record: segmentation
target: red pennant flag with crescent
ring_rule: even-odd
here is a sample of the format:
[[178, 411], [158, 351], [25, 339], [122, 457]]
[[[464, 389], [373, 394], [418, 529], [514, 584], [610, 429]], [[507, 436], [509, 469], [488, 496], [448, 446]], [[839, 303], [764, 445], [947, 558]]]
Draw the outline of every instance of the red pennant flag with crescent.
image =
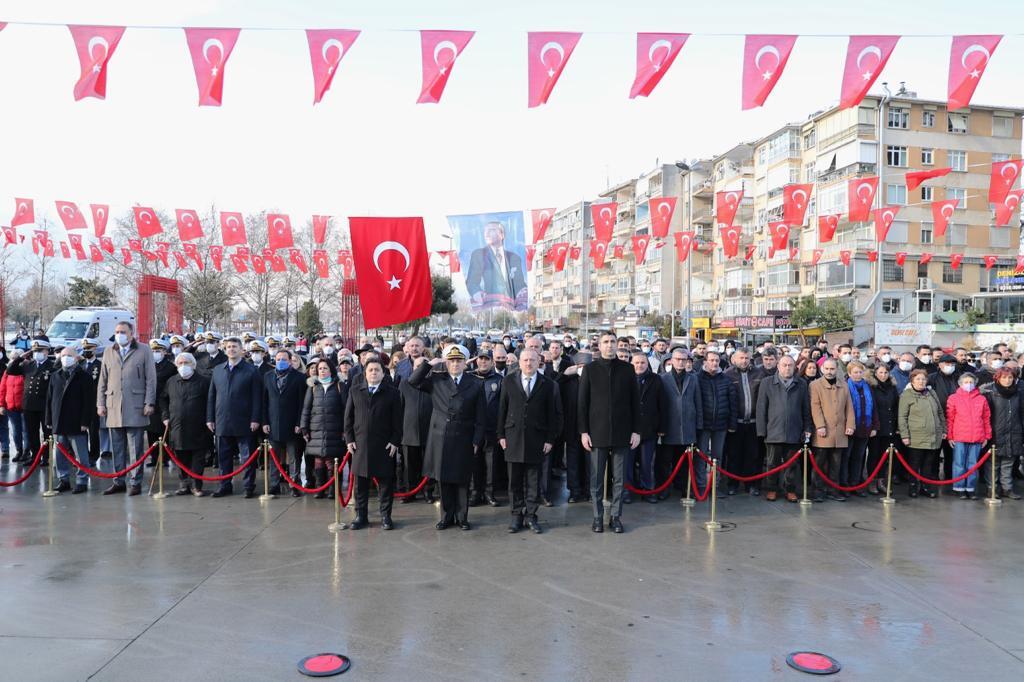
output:
[[695, 233], [691, 231], [679, 232], [674, 234], [675, 243], [678, 262], [683, 263], [688, 257], [692, 246]]
[[532, 271], [533, 263], [535, 257], [536, 251], [536, 246], [532, 245], [525, 245], [526, 257], [526, 264], [527, 272]]
[[607, 203], [591, 205], [591, 216], [594, 227], [595, 237], [600, 241], [611, 241], [616, 223], [617, 213], [617, 202], [609, 202]]
[[952, 111], [968, 106], [993, 53], [1001, 40], [1002, 35], [962, 35], [953, 37], [951, 46], [948, 81], [948, 99], [947, 110]]
[[854, 222], [868, 221], [878, 184], [878, 176], [867, 177], [855, 178], [848, 180], [849, 221]]
[[84, 216], [75, 203], [63, 201], [55, 201], [57, 211], [66, 230], [86, 229], [87, 225]]
[[900, 36], [878, 35], [850, 35], [840, 96], [840, 108], [851, 108], [859, 104], [882, 71], [898, 41]]
[[254, 272], [257, 274], [265, 275], [267, 272], [266, 262], [264, 258], [260, 255], [253, 255], [251, 259], [252, 264]]
[[924, 265], [931, 261], [934, 255], [930, 253], [924, 253], [920, 256], [919, 263], [922, 265]]
[[995, 215], [995, 222], [996, 226], [1004, 226], [1010, 223], [1011, 218], [1015, 210], [1019, 208], [1024, 189], [1016, 189], [1009, 192], [1001, 201], [996, 204]]
[[121, 250], [122, 255], [123, 263], [126, 267], [132, 263], [132, 259], [131, 250], [126, 247], [122, 247]]
[[32, 199], [20, 198], [15, 198], [16, 208], [15, 213], [10, 222], [11, 227], [15, 227], [24, 224], [35, 224], [34, 213], [34, 203]]
[[275, 252], [269, 260], [270, 270], [277, 273], [281, 272], [285, 272], [287, 268], [282, 256], [281, 256]]
[[108, 61], [113, 54], [124, 32], [125, 27], [109, 26], [68, 25], [75, 44], [80, 63], [81, 73], [74, 89], [74, 97], [76, 101], [89, 97], [105, 99]]
[[2, 229], [6, 240], [5, 246], [11, 245], [15, 245], [18, 241], [18, 237], [16, 229], [5, 225]]
[[321, 215], [314, 215], [312, 218], [314, 243], [321, 245], [325, 243], [327, 234], [329, 227], [331, 216]]
[[188, 262], [184, 254], [175, 250], [172, 254], [174, 257], [177, 267], [181, 269], [187, 268]]
[[281, 249], [285, 249], [293, 247], [294, 243], [291, 225], [289, 216], [285, 214], [267, 214], [268, 240], [269, 248], [275, 251]]
[[810, 194], [813, 189], [813, 183], [806, 184], [790, 184], [783, 187], [783, 221], [791, 225], [795, 225], [799, 226], [804, 224], [805, 217], [809, 202]]
[[140, 238], [148, 238], [163, 233], [163, 228], [154, 210], [149, 207], [136, 206], [133, 209], [137, 230]]
[[870, 250], [866, 252], [868, 261], [873, 263], [877, 261], [878, 257], [878, 250]]
[[441, 97], [457, 57], [461, 54], [474, 35], [472, 31], [443, 31], [421, 30], [422, 86], [417, 103], [438, 103]]
[[839, 252], [841, 263], [842, 261], [843, 265], [849, 267], [851, 259], [852, 251], [848, 250], [842, 250]]
[[722, 247], [726, 258], [732, 258], [737, 257], [740, 233], [740, 227], [732, 225], [720, 228], [720, 234], [723, 242]]
[[346, 55], [361, 32], [357, 30], [331, 29], [307, 29], [306, 34], [309, 47], [314, 83], [314, 104], [320, 103], [324, 95], [329, 88], [338, 69], [341, 59]]
[[87, 257], [84, 248], [81, 235], [77, 234], [69, 234], [68, 239], [72, 249], [75, 253], [78, 260], [85, 260]]
[[605, 262], [608, 247], [608, 243], [595, 239], [589, 240], [590, 250], [589, 255], [592, 258], [594, 269], [598, 270], [602, 269]]
[[651, 223], [651, 233], [654, 238], [666, 238], [669, 232], [677, 201], [676, 197], [659, 197], [649, 199], [648, 205]]
[[134, 238], [128, 238], [128, 248], [135, 252], [142, 252], [142, 243], [140, 239]]
[[824, 249], [814, 249], [812, 252], [812, 265], [816, 266], [819, 262], [824, 252]]
[[583, 33], [553, 32], [529, 32], [528, 37], [528, 76], [529, 92], [528, 105], [530, 109], [546, 104], [564, 68]]
[[682, 33], [637, 33], [636, 73], [629, 97], [633, 99], [639, 96], [648, 97], [664, 76], [672, 64], [688, 38], [690, 34]]
[[792, 247], [789, 251], [789, 260], [793, 260], [797, 258], [799, 254], [799, 247]]
[[384, 327], [429, 316], [433, 297], [424, 225], [422, 217], [390, 217], [372, 218], [349, 218], [351, 244], [361, 309], [366, 328]]
[[240, 246], [236, 248], [235, 253], [240, 256], [244, 259], [248, 259], [250, 256], [250, 249], [246, 246]]
[[769, 233], [771, 237], [772, 247], [777, 251], [781, 251], [787, 248], [790, 232], [790, 227], [785, 221], [771, 222], [768, 225]]
[[624, 254], [624, 246], [621, 244], [615, 244], [613, 247], [613, 256], [615, 259], [619, 259], [623, 258]]
[[552, 246], [549, 252], [549, 256], [556, 272], [560, 272], [564, 270], [569, 251], [569, 246], [568, 242], [560, 242], [552, 245]]
[[959, 202], [955, 199], [950, 200], [936, 201], [931, 202], [931, 209], [934, 225], [934, 235], [936, 237], [945, 235], [949, 223]]
[[908, 254], [905, 252], [896, 252], [895, 257], [896, 262], [901, 268], [905, 264], [906, 258]]
[[43, 255], [46, 257], [55, 257], [55, 251], [54, 242], [51, 238], [47, 238], [41, 242], [43, 247]]
[[637, 265], [641, 265], [645, 262], [647, 249], [650, 240], [649, 236], [643, 235], [636, 235], [631, 238], [632, 244], [632, 249], [635, 259]]
[[990, 186], [988, 195], [990, 203], [998, 204], [1004, 199], [1020, 175], [1024, 164], [1024, 158], [992, 163]]
[[997, 264], [998, 257], [994, 255], [987, 255], [983, 257], [986, 270], [990, 270]]
[[1016, 258], [1015, 272], [1024, 271], [1024, 255], [1017, 255]]
[[99, 238], [99, 244], [101, 249], [112, 255], [114, 254], [115, 250], [112, 239], [107, 236], [103, 236]]
[[575, 261], [580, 259], [582, 252], [582, 247], [574, 245], [570, 247], [570, 259]]
[[907, 190], [908, 192], [917, 189], [924, 181], [935, 178], [945, 176], [953, 170], [950, 166], [945, 168], [933, 169], [929, 170], [909, 172], [905, 174]]
[[754, 244], [750, 244], [745, 247], [744, 261], [752, 261], [753, 258], [757, 250], [757, 246]]
[[194, 68], [199, 94], [199, 106], [222, 106], [224, 74], [226, 63], [233, 50], [239, 34], [239, 29], [211, 28], [185, 28], [186, 37]]
[[743, 66], [743, 82], [742, 105], [743, 110], [762, 106], [768, 96], [776, 84], [784, 69], [797, 38], [795, 35], [747, 35], [745, 43]]
[[109, 215], [109, 205], [90, 204], [94, 225], [94, 233], [97, 238], [101, 238], [104, 236]]
[[169, 267], [169, 252], [165, 249], [156, 251], [156, 255], [159, 260], [164, 267]]
[[[199, 254], [198, 247], [192, 243], [183, 243], [182, 248], [185, 256], [191, 259], [195, 264], [198, 270], [202, 272], [204, 268], [203, 262]], [[212, 246], [211, 248], [211, 255], [212, 253]]]
[[889, 230], [899, 210], [899, 206], [886, 206], [873, 211], [876, 235], [877, 241], [881, 242], [885, 241]]
[[719, 224], [727, 226], [732, 225], [739, 207], [744, 195], [744, 190], [733, 190], [717, 192], [715, 196], [716, 212], [716, 219]]
[[203, 237], [203, 230], [198, 215], [195, 210], [189, 209], [176, 209], [176, 218], [180, 241], [185, 242]]
[[834, 214], [830, 215], [821, 215], [818, 220], [819, 236], [819, 242], [824, 243], [830, 242], [834, 236], [838, 226], [840, 216]]
[[245, 224], [243, 216], [240, 212], [220, 212], [220, 220], [223, 246], [230, 246], [247, 244], [247, 238]]
[[92, 262], [102, 262], [104, 259], [103, 253], [96, 244], [90, 244], [90, 258]]
[[543, 209], [535, 209], [531, 210], [533, 242], [535, 244], [543, 239], [546, 232], [550, 225], [556, 209], [552, 208], [547, 208]]
[[211, 245], [209, 248], [209, 254], [211, 261], [211, 263], [216, 271], [220, 272], [222, 270], [223, 252], [223, 246], [219, 245]]
[[242, 274], [248, 272], [248, 268], [245, 259], [237, 253], [232, 253], [229, 257], [232, 264], [237, 274]]
[[289, 249], [289, 259], [294, 266], [303, 274], [308, 274], [308, 267], [303, 254], [300, 249], [294, 248]]
[[355, 269], [354, 260], [352, 256], [352, 252], [349, 250], [345, 250], [340, 258], [340, 264], [342, 267], [342, 277], [346, 280], [354, 279], [355, 275]]
[[964, 253], [952, 253], [950, 259], [950, 264], [952, 269], [955, 270], [959, 269], [964, 257]]

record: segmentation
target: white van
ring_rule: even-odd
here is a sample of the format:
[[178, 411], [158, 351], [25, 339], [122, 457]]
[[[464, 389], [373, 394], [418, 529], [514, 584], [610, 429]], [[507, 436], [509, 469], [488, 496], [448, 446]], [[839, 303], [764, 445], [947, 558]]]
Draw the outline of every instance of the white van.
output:
[[135, 315], [126, 309], [99, 307], [71, 307], [60, 312], [52, 321], [46, 333], [52, 346], [56, 347], [69, 345], [79, 342], [84, 338], [94, 339], [97, 343], [97, 357], [101, 354], [103, 349], [109, 344], [116, 324], [122, 321], [129, 321], [135, 328]]

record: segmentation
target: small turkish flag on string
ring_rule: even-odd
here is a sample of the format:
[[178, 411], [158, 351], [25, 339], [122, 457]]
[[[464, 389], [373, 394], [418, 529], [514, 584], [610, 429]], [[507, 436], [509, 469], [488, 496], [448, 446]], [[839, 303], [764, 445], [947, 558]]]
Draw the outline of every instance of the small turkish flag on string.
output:
[[749, 245], [747, 245], [745, 249], [744, 260], [748, 261], [752, 261], [753, 257], [757, 251], [757, 247], [754, 243]]
[[289, 216], [285, 214], [267, 214], [268, 240], [269, 248], [275, 251], [281, 249], [291, 248], [294, 244], [292, 230]]
[[895, 257], [896, 262], [901, 268], [905, 264], [906, 258], [908, 254], [905, 252], [896, 252]]
[[849, 221], [854, 222], [862, 222], [868, 220], [878, 185], [878, 176], [855, 178], [848, 180]]
[[968, 106], [993, 53], [1001, 40], [1002, 35], [962, 35], [953, 37], [951, 46], [948, 83], [948, 99], [947, 110], [952, 111]]
[[229, 257], [232, 264], [237, 274], [242, 274], [248, 272], [248, 269], [245, 258], [237, 253], [232, 253]]
[[547, 208], [543, 209], [535, 209], [531, 210], [533, 242], [535, 244], [543, 239], [546, 232], [550, 225], [556, 209], [552, 208]]
[[101, 238], [104, 236], [109, 215], [109, 205], [90, 204], [94, 225], [94, 233], [97, 238]]
[[913, 191], [925, 181], [933, 178], [945, 176], [952, 171], [952, 167], [941, 168], [922, 171], [909, 172], [905, 174], [907, 191]]
[[870, 250], [866, 252], [868, 261], [873, 263], [877, 262], [878, 254], [878, 250]]
[[271, 272], [285, 272], [287, 268], [283, 259], [278, 253], [274, 253], [269, 260]]
[[796, 259], [799, 254], [799, 247], [792, 247], [789, 251], [789, 260], [793, 260]]
[[75, 203], [63, 201], [56, 201], [55, 203], [59, 215], [66, 230], [86, 229], [87, 225], [83, 215]]
[[220, 221], [222, 233], [222, 242], [223, 246], [230, 246], [247, 244], [247, 238], [243, 215], [239, 212], [220, 212]]
[[211, 245], [208, 252], [210, 257], [211, 263], [216, 271], [220, 272], [222, 270], [222, 266], [224, 247], [220, 245]]
[[342, 277], [346, 280], [353, 279], [355, 275], [355, 268], [351, 250], [339, 250], [337, 256], [337, 263], [342, 266]]
[[808, 205], [810, 192], [813, 190], [813, 183], [806, 184], [789, 184], [783, 187], [783, 221], [791, 225], [803, 225]]
[[594, 227], [595, 237], [600, 241], [611, 241], [617, 217], [617, 202], [609, 202], [607, 203], [591, 205], [591, 216]]
[[835, 214], [831, 215], [822, 215], [818, 217], [819, 239], [820, 244], [830, 242], [833, 238], [837, 229], [840, 216]]
[[15, 213], [11, 220], [11, 226], [14, 227], [24, 224], [35, 224], [34, 213], [34, 204], [33, 199], [15, 198], [16, 208]]
[[695, 233], [691, 231], [679, 232], [674, 234], [677, 258], [680, 263], [685, 262], [689, 255], [692, 246]]
[[714, 241], [708, 241], [704, 246], [704, 253], [710, 257], [713, 253], [716, 245]]
[[781, 251], [787, 248], [789, 238], [790, 228], [787, 223], [783, 221], [777, 222], [769, 222], [768, 227], [771, 238], [772, 246], [776, 251]]
[[935, 201], [931, 202], [931, 209], [934, 225], [934, 229], [933, 236], [939, 237], [945, 235], [949, 223], [958, 204], [958, 200], [952, 199], [953, 200]]
[[776, 84], [784, 69], [797, 38], [795, 35], [746, 35], [743, 64], [742, 109], [746, 110], [761, 106]]
[[104, 259], [103, 253], [96, 244], [90, 244], [90, 257], [92, 262], [102, 262]]
[[193, 261], [200, 272], [204, 270], [203, 262], [199, 254], [198, 247], [192, 243], [183, 243], [182, 247], [184, 254]]
[[269, 247], [262, 249], [261, 255], [265, 261], [269, 264], [274, 254], [274, 250]]
[[726, 258], [733, 258], [737, 256], [738, 250], [740, 232], [740, 228], [736, 226], [727, 226], [719, 228], [723, 243], [722, 247]]
[[1019, 272], [1024, 270], [1024, 255], [1017, 255], [1016, 258], [1015, 272]]
[[1005, 226], [1010, 222], [1013, 212], [1019, 208], [1024, 189], [1016, 189], [1009, 192], [1002, 201], [996, 204], [995, 213], [995, 222], [996, 226]]
[[728, 226], [733, 224], [737, 212], [744, 195], [744, 190], [734, 190], [717, 192], [715, 196], [716, 210], [716, 218], [717, 222], [723, 225]]
[[314, 243], [321, 245], [325, 243], [327, 234], [329, 227], [331, 216], [321, 215], [314, 215], [312, 218]]
[[952, 253], [950, 259], [950, 265], [953, 270], [958, 270], [962, 262], [964, 257], [964, 253]]
[[264, 259], [261, 255], [253, 255], [251, 259], [253, 267], [254, 273], [264, 275], [268, 273], [267, 272], [266, 263]]
[[122, 247], [121, 250], [122, 255], [123, 263], [126, 267], [132, 263], [132, 259], [131, 250], [126, 247]]
[[250, 255], [250, 249], [246, 246], [240, 246], [236, 248], [235, 253], [239, 255], [244, 259], [248, 259]]
[[526, 264], [527, 272], [532, 271], [533, 263], [536, 251], [536, 246], [532, 245], [525, 245], [526, 257]]
[[14, 245], [18, 242], [18, 237], [16, 229], [5, 225], [2, 229], [6, 240], [5, 246], [10, 245]]
[[677, 200], [675, 197], [660, 197], [649, 199], [648, 205], [651, 223], [651, 233], [654, 238], [664, 238], [668, 235]]
[[308, 267], [303, 254], [299, 248], [291, 248], [289, 251], [289, 259], [294, 266], [303, 274], [308, 274]]
[[632, 249], [635, 259], [637, 265], [641, 265], [645, 262], [647, 249], [650, 238], [645, 235], [639, 235], [631, 237], [632, 245]]
[[988, 197], [991, 203], [1001, 203], [1015, 183], [1024, 165], [1024, 158], [992, 163], [990, 185]]
[[636, 73], [629, 97], [633, 99], [639, 96], [648, 97], [664, 76], [690, 35], [686, 33], [637, 33], [637, 42]]
[[885, 242], [889, 230], [899, 210], [899, 206], [886, 206], [873, 211], [877, 242]]
[[613, 247], [613, 256], [615, 259], [619, 259], [623, 258], [624, 254], [624, 246], [621, 244], [615, 244]]
[[572, 260], [578, 260], [581, 256], [582, 251], [581, 247], [575, 245], [570, 247], [570, 253], [569, 258]]
[[107, 236], [99, 237], [99, 244], [101, 249], [112, 255], [114, 254], [115, 250], [112, 239]]
[[154, 236], [163, 232], [163, 228], [154, 210], [149, 207], [136, 206], [133, 209], [135, 221], [140, 238], [146, 238]]
[[814, 249], [812, 252], [812, 265], [816, 266], [819, 262], [824, 252], [824, 249]]
[[43, 255], [46, 257], [55, 257], [55, 252], [54, 241], [48, 237], [42, 241], [43, 251]]
[[840, 260], [844, 266], [849, 266], [851, 259], [852, 251], [848, 250], [842, 250], [839, 252]]
[[74, 40], [81, 67], [81, 74], [74, 88], [74, 97], [76, 101], [89, 97], [105, 99], [107, 68], [107, 64], [124, 32], [125, 27], [111, 26], [68, 25], [68, 27]]
[[352, 253], [364, 323], [367, 328], [383, 327], [429, 316], [432, 302], [432, 287], [423, 219], [419, 217], [385, 217], [381, 218], [351, 217], [349, 221]]
[[226, 63], [232, 52], [239, 34], [240, 29], [208, 28], [184, 28], [189, 49], [193, 63], [199, 94], [199, 106], [221, 106], [223, 89], [224, 73]]
[[176, 264], [178, 268], [183, 269], [187, 268], [188, 262], [184, 254], [175, 250], [172, 254], [175, 260]]
[[69, 234], [68, 239], [72, 249], [75, 253], [78, 260], [85, 260], [87, 257], [84, 248], [81, 235], [77, 234]]
[[202, 237], [203, 233], [202, 226], [195, 210], [189, 209], [176, 209], [176, 218], [180, 241], [185, 242]]
[[990, 270], [997, 264], [998, 257], [994, 255], [987, 255], [983, 257], [986, 270]]
[[589, 241], [590, 247], [590, 252], [589, 254], [593, 261], [594, 269], [599, 270], [603, 268], [605, 261], [608, 245], [608, 243], [595, 239]]
[[421, 32], [422, 76], [422, 87], [417, 103], [435, 103], [439, 102], [455, 61], [475, 34], [471, 31], [433, 31], [425, 30]]
[[[159, 260], [164, 267], [169, 267], [169, 252], [166, 250], [157, 250], [156, 255]], [[146, 252], [147, 254], [150, 252]]]
[[569, 246], [568, 242], [558, 242], [560, 243], [553, 244], [549, 253], [555, 272], [562, 272], [564, 269], [569, 251]]
[[851, 108], [859, 104], [882, 71], [898, 41], [900, 36], [872, 35], [849, 36], [848, 47], [841, 90], [840, 108]]
[[331, 29], [307, 29], [306, 32], [310, 53], [314, 82], [314, 104], [320, 103], [324, 95], [329, 88], [336, 73], [341, 60], [347, 53], [361, 32], [357, 30]]
[[919, 261], [920, 265], [924, 265], [931, 261], [934, 256], [930, 253], [923, 253], [920, 257]]
[[529, 32], [528, 37], [528, 76], [529, 90], [528, 107], [533, 108], [545, 104], [583, 33], [551, 32]]

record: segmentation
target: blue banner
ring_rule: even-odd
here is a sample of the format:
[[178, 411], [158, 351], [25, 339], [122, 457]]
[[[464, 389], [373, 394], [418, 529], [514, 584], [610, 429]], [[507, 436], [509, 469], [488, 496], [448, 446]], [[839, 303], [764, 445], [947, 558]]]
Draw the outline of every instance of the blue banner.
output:
[[453, 248], [457, 251], [464, 282], [473, 312], [496, 308], [525, 312], [529, 304], [525, 248], [526, 244], [523, 212], [520, 211], [448, 216], [454, 242]]

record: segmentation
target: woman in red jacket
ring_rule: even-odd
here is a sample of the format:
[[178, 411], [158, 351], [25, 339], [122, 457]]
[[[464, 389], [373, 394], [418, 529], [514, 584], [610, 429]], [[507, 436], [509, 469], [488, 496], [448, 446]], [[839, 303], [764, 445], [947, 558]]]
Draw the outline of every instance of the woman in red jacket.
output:
[[[953, 448], [953, 478], [959, 477], [976, 464], [983, 444], [992, 437], [989, 403], [977, 389], [975, 375], [969, 372], [962, 375], [959, 380], [959, 390], [949, 397], [946, 405], [948, 438]], [[964, 480], [954, 484], [953, 490], [959, 494], [960, 499], [977, 499], [975, 487], [978, 476], [976, 471]]]
[[[23, 463], [31, 461], [31, 456], [26, 456], [25, 434], [22, 410], [22, 402], [24, 383], [24, 378], [21, 366], [23, 351], [16, 348], [11, 354], [11, 361], [0, 380], [0, 419], [4, 419], [9, 423], [10, 433], [14, 440], [16, 454], [12, 463]], [[8, 453], [8, 442], [3, 442], [2, 451], [5, 460]]]

